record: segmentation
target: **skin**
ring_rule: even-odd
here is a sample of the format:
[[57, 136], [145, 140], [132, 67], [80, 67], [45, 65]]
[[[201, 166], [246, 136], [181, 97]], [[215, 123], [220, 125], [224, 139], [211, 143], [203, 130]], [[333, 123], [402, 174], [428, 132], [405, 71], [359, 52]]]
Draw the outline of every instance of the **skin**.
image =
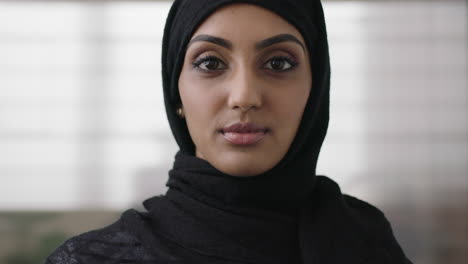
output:
[[[204, 21], [193, 35], [188, 47], [179, 80], [179, 90], [188, 128], [196, 149], [196, 156], [207, 161], [220, 171], [233, 176], [254, 176], [270, 170], [285, 156], [297, 132], [312, 85], [312, 75], [305, 41], [297, 29], [279, 16], [272, 12], [257, 6], [245, 4], [234, 4], [219, 9]], [[221, 129], [238, 122], [243, 123], [251, 122], [267, 129], [262, 140], [250, 145], [236, 145], [227, 140]], [[271, 37], [282, 36], [273, 41]]]

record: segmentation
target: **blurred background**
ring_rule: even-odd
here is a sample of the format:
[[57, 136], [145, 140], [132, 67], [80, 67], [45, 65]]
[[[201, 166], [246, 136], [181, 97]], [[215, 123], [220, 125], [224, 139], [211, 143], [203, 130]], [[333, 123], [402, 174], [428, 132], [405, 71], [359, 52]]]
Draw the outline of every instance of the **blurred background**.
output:
[[[162, 97], [160, 58], [163, 27], [171, 1], [70, 1], [10, 1], [0, 0], [0, 264], [41, 263], [48, 254], [68, 237], [112, 223], [127, 207], [141, 209], [143, 199], [166, 192], [165, 182], [177, 148], [166, 120]], [[363, 1], [323, 0], [328, 27], [332, 66], [331, 123], [319, 162], [318, 172], [339, 182], [345, 192], [374, 204], [383, 210], [392, 224], [395, 234], [413, 263], [468, 264], [468, 7], [465, 1], [445, 0]]]

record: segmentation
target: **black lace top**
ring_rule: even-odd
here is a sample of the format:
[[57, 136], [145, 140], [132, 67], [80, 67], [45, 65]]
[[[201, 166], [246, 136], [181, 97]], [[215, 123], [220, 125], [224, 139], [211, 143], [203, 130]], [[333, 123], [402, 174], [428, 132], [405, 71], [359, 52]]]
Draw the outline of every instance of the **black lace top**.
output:
[[[316, 191], [314, 195], [314, 201], [320, 201], [310, 205], [313, 210], [302, 211], [296, 221], [286, 216], [280, 216], [265, 212], [259, 212], [257, 217], [247, 217], [231, 212], [222, 211], [199, 202], [175, 190], [171, 190], [164, 196], [152, 198], [145, 202], [146, 212], [131, 210], [126, 211], [117, 222], [107, 227], [80, 235], [67, 241], [47, 258], [46, 264], [56, 264], [167, 263], [221, 264], [226, 263], [289, 264], [295, 263], [320, 264], [376, 264], [398, 264], [411, 263], [405, 256], [393, 235], [389, 223], [378, 209], [353, 197], [341, 194], [337, 185], [327, 177], [317, 177]], [[216, 222], [205, 220], [213, 217], [220, 220]]]

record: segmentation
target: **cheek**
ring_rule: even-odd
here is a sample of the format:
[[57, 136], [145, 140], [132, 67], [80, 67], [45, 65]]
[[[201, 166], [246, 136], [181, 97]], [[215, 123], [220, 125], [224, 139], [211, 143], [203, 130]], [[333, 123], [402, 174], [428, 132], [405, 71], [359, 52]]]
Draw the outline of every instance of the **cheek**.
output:
[[276, 84], [281, 87], [274, 88], [275, 94], [272, 95], [272, 98], [276, 103], [275, 107], [288, 116], [293, 119], [301, 119], [303, 110], [304, 109], [310, 94], [311, 90], [311, 82], [308, 82], [307, 79], [303, 80], [299, 79], [295, 79]]
[[186, 69], [189, 67], [184, 66], [179, 79], [179, 91], [183, 106], [192, 108], [204, 106], [205, 107], [219, 103], [220, 92], [219, 85], [220, 87], [219, 80], [217, 83], [216, 79], [211, 79], [200, 77], [200, 74], [191, 69]]
[[294, 138], [302, 118], [303, 114], [311, 89], [311, 82], [303, 81], [293, 81], [282, 84], [287, 88], [277, 89], [277, 92], [271, 100], [275, 101], [273, 107], [278, 124], [281, 128], [282, 137], [287, 138], [289, 142]]
[[202, 80], [195, 78], [188, 73], [182, 72], [179, 82], [179, 91], [185, 114], [185, 118], [190, 134], [196, 145], [207, 135], [206, 131], [208, 130], [216, 131], [216, 121], [221, 110], [223, 102], [222, 95], [217, 91], [216, 87]]
[[222, 109], [223, 102], [223, 98], [219, 93], [205, 89], [199, 89], [196, 84], [192, 84], [186, 89], [181, 89], [180, 93], [183, 107], [185, 112], [186, 117], [190, 120], [191, 119], [196, 119], [200, 121], [205, 120], [213, 120]]

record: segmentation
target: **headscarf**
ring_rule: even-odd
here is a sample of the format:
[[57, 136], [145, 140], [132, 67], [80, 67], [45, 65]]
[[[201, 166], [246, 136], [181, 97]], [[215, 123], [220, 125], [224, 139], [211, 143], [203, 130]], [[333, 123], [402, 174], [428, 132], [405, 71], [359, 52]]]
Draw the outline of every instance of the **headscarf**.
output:
[[[310, 194], [313, 187], [318, 156], [327, 131], [329, 116], [329, 99], [330, 69], [327, 36], [322, 6], [320, 0], [175, 0], [168, 16], [164, 33], [162, 56], [162, 74], [166, 111], [172, 132], [180, 148], [168, 183], [169, 187], [181, 189], [205, 200], [204, 194], [224, 203], [244, 207], [298, 207]], [[245, 3], [260, 6], [275, 13], [297, 28], [304, 38], [309, 53], [312, 72], [312, 87], [297, 134], [284, 158], [272, 169], [260, 175], [241, 179], [224, 174], [207, 163], [195, 157], [195, 147], [188, 130], [186, 122], [176, 114], [176, 110], [181, 104], [178, 82], [183, 65], [187, 46], [193, 34], [204, 20], [221, 7], [232, 3]]]

